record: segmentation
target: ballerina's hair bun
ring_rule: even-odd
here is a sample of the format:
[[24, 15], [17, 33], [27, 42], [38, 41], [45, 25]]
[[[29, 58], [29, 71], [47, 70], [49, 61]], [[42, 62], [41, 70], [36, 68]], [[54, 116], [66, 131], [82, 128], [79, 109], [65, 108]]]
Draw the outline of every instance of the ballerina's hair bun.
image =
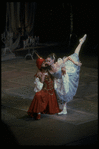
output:
[[53, 52], [53, 58], [55, 61], [55, 55], [54, 57], [55, 54]]
[[55, 59], [54, 60], [55, 63], [57, 61], [57, 57], [55, 53], [52, 53], [48, 55], [47, 58]]

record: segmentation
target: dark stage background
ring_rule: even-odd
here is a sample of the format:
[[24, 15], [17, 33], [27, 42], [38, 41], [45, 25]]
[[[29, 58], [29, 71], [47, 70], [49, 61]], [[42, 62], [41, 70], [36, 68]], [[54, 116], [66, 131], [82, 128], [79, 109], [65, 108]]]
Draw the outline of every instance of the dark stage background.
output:
[[[70, 28], [70, 3], [64, 2], [55, 2], [57, 3], [49, 2], [37, 2], [37, 6], [36, 10], [34, 26], [34, 37], [35, 35], [40, 37], [40, 42], [60, 42], [64, 43], [68, 47], [69, 42]], [[86, 2], [79, 1], [78, 3], [72, 2], [73, 20], [73, 32], [71, 40], [71, 45], [75, 45], [76, 47], [78, 39], [84, 35], [86, 32], [87, 36], [87, 40], [86, 43], [85, 50], [87, 50], [87, 54], [95, 54], [96, 56], [98, 49], [98, 2], [90, 2], [84, 3]], [[3, 26], [1, 32], [3, 32], [5, 28], [5, 24], [6, 16], [5, 17], [6, 11], [6, 3], [4, 3], [1, 15], [2, 25]]]

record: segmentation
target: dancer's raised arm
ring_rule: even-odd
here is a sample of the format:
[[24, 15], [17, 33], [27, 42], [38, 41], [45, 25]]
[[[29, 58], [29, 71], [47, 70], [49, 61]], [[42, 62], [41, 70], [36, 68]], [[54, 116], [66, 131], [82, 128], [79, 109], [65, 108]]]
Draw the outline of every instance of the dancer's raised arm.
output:
[[63, 60], [63, 64], [64, 63], [69, 60], [71, 61], [76, 65], [81, 66], [83, 64], [80, 62], [76, 62], [69, 56], [67, 57]]
[[62, 59], [58, 62], [57, 62], [53, 65], [57, 64], [56, 65], [60, 66], [65, 63], [65, 62], [69, 60], [75, 64], [76, 65], [81, 66], [83, 64], [80, 62], [76, 62], [69, 56], [67, 57], [62, 60]]

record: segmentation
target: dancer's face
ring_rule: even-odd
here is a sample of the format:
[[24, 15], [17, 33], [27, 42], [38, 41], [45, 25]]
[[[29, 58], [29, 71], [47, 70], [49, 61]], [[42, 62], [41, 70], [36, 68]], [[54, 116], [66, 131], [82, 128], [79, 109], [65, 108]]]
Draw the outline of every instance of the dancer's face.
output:
[[44, 61], [41, 66], [41, 67], [43, 70], [47, 70], [48, 69], [48, 65], [46, 65], [46, 61]]
[[42, 67], [46, 67], [46, 62], [44, 61], [43, 60]]
[[46, 60], [46, 64], [48, 65], [52, 65], [54, 63], [54, 59], [52, 59], [48, 57]]

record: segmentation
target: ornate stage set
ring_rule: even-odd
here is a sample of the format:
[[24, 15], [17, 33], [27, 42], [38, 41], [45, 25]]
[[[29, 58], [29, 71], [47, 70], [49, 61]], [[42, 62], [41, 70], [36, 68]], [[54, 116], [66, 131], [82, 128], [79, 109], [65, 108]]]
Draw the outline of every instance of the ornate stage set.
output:
[[[17, 51], [27, 50], [27, 56], [26, 54], [25, 59], [29, 54], [33, 60], [34, 48], [39, 45], [39, 36], [33, 36], [34, 23], [36, 8], [36, 2], [30, 2], [32, 3], [24, 2], [7, 2], [6, 5], [6, 19], [5, 30], [1, 35], [1, 39], [4, 45], [1, 50], [1, 52], [2, 56], [7, 55], [9, 53], [15, 53]], [[33, 49], [32, 52], [32, 54], [30, 53], [30, 49]]]

